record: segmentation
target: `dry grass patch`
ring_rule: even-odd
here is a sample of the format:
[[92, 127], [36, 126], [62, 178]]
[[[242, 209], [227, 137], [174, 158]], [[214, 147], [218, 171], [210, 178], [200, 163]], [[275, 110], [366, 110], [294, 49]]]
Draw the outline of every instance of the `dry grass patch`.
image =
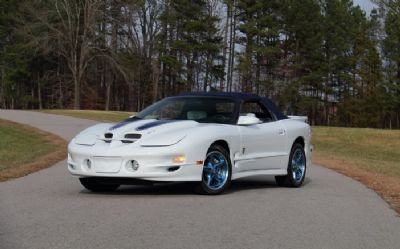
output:
[[70, 110], [52, 109], [50, 110], [40, 110], [40, 112], [42, 112], [52, 114], [70, 116], [74, 117], [94, 120], [102, 122], [118, 122], [123, 120], [134, 114], [133, 112], [128, 112], [110, 111], [88, 110]]
[[375, 191], [384, 199], [400, 214], [400, 131], [396, 131], [373, 129], [343, 128], [326, 127], [313, 127], [313, 140], [315, 151], [313, 159], [314, 163], [328, 167], [359, 181]]
[[24, 176], [34, 172], [51, 166], [66, 157], [66, 152], [67, 142], [61, 138], [57, 136], [29, 126], [13, 122], [0, 119], [0, 137], [2, 138], [0, 141], [0, 165], [0, 182], [15, 178]]

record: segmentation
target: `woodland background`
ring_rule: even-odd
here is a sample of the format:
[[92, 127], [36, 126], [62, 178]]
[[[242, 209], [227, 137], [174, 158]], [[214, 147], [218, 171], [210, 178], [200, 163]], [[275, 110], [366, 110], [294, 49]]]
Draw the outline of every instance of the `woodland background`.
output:
[[272, 98], [286, 114], [308, 115], [311, 124], [363, 127], [400, 128], [400, 0], [375, 0], [377, 8], [367, 14], [350, 0], [272, 0], [268, 1], [244, 0], [23, 0], [0, 0], [0, 108], [25, 109], [60, 108], [118, 110], [137, 111], [159, 99], [182, 92], [197, 91], [230, 91], [251, 92]]

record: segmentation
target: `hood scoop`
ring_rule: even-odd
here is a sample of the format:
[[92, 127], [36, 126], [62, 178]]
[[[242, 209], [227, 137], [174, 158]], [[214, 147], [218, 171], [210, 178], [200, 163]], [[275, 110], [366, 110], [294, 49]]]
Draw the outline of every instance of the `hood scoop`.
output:
[[113, 133], [105, 133], [104, 136], [104, 140], [102, 141], [106, 141], [104, 142], [110, 143], [113, 137]]
[[140, 134], [135, 134], [129, 133], [131, 134], [127, 134], [123, 137], [125, 138], [130, 139], [140, 139], [142, 135]]
[[132, 143], [136, 141], [142, 137], [142, 135], [141, 134], [133, 133], [128, 133], [123, 136], [123, 138], [119, 139], [113, 139], [114, 135], [113, 133], [109, 133], [109, 132], [104, 134], [104, 138], [103, 141], [107, 143], [109, 143], [113, 140], [118, 140], [122, 142], [123, 143]]
[[124, 139], [121, 140], [121, 142], [126, 143], [132, 143], [141, 138], [142, 135], [141, 134], [127, 133], [129, 134], [125, 134]]
[[112, 139], [113, 138], [113, 134], [111, 133], [105, 133], [104, 136], [106, 139]]

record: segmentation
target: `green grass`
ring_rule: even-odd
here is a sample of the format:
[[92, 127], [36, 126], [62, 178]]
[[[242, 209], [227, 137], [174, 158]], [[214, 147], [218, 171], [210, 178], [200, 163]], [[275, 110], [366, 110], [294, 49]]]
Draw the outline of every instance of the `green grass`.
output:
[[33, 162], [40, 157], [57, 150], [58, 148], [52, 143], [38, 130], [30, 129], [25, 126], [20, 125], [0, 119], [0, 171], [3, 170], [17, 167], [29, 163]]
[[345, 160], [358, 168], [374, 173], [380, 173], [380, 174], [400, 177], [400, 130], [386, 130], [363, 128], [349, 128], [327, 127], [313, 127], [313, 136], [312, 141], [316, 152], [320, 155], [328, 155]]
[[53, 109], [49, 110], [40, 110], [40, 112], [42, 112], [52, 114], [71, 116], [75, 117], [80, 118], [95, 120], [103, 122], [118, 122], [123, 120], [134, 114], [133, 112], [126, 112], [110, 111], [86, 110], [68, 110]]

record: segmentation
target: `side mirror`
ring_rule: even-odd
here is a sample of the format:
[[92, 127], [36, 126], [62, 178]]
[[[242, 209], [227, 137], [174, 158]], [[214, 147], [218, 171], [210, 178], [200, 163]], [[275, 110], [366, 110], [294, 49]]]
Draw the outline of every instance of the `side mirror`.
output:
[[246, 126], [258, 124], [262, 123], [262, 121], [255, 116], [256, 115], [252, 113], [248, 113], [244, 116], [239, 116], [238, 123], [236, 124]]

